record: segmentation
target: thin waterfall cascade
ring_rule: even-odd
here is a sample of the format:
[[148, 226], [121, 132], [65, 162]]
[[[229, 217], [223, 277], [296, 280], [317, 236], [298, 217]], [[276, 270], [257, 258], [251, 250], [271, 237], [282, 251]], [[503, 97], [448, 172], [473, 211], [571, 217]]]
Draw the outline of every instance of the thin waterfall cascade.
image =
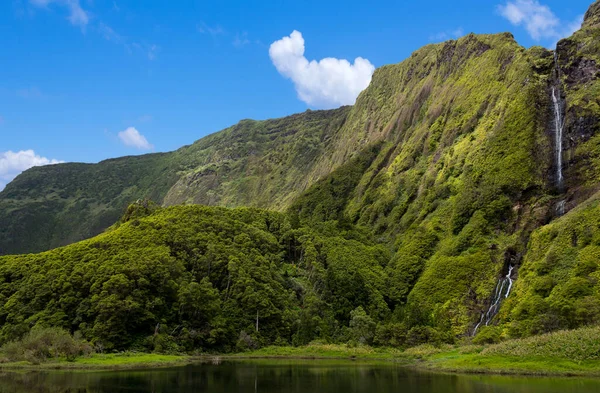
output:
[[487, 310], [481, 314], [479, 321], [475, 327], [472, 336], [476, 335], [477, 331], [482, 324], [488, 326], [492, 320], [497, 314], [500, 308], [502, 301], [510, 295], [514, 283], [512, 276], [514, 269], [514, 265], [509, 265], [508, 273], [497, 282], [491, 304]]
[[[563, 158], [562, 156], [563, 144], [564, 118], [563, 114], [563, 110], [565, 106], [561, 96], [560, 88], [561, 84], [560, 79], [560, 68], [558, 54], [555, 50], [554, 57], [555, 70], [554, 81], [551, 90], [551, 95], [553, 106], [554, 117], [555, 145], [555, 149], [556, 185], [559, 192], [564, 194]], [[560, 199], [555, 206], [555, 215], [559, 217], [565, 214], [566, 199]]]
[[563, 181], [563, 165], [562, 158], [563, 138], [564, 118], [563, 120], [562, 108], [564, 107], [560, 90], [560, 67], [558, 61], [558, 55], [555, 51], [554, 57], [555, 69], [555, 82], [551, 89], [554, 115], [555, 135], [555, 155], [556, 177], [557, 187], [562, 191]]
[[561, 112], [560, 91], [557, 95], [557, 88], [552, 87], [552, 95], [555, 117], [555, 142], [556, 164], [556, 179], [558, 187], [561, 188], [563, 183], [562, 162], [562, 145], [563, 125]]
[[565, 214], [565, 210], [566, 202], [564, 199], [557, 202], [556, 207], [556, 215], [559, 217], [564, 215]]

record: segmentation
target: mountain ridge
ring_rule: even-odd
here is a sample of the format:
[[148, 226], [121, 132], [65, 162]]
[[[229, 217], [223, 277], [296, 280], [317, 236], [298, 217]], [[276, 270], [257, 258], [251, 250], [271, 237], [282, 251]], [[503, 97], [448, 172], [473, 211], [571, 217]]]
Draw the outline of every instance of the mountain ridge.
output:
[[[147, 155], [106, 160], [96, 165], [110, 167], [112, 172], [121, 171], [127, 177], [127, 167], [120, 169], [115, 166], [128, 160], [135, 164], [142, 161], [150, 167], [131, 174], [134, 178], [112, 193], [112, 201], [103, 201], [98, 208], [96, 200], [83, 201], [69, 197], [55, 201], [54, 206], [47, 206], [45, 201], [28, 199], [28, 178], [35, 178], [40, 184], [44, 184], [43, 177], [53, 170], [63, 171], [61, 164], [43, 169], [32, 168], [19, 176], [0, 195], [0, 212], [9, 215], [0, 218], [9, 224], [0, 234], [0, 254], [39, 251], [66, 244], [99, 233], [118, 218], [129, 202], [149, 197], [167, 205], [190, 202], [234, 207], [246, 205], [280, 210], [286, 208], [300, 192], [344, 163], [364, 147], [388, 134], [393, 126], [390, 122], [391, 116], [400, 116], [389, 109], [376, 107], [377, 100], [387, 102], [392, 93], [385, 83], [393, 76], [388, 73], [394, 66], [384, 66], [376, 71], [371, 85], [359, 97], [356, 105], [329, 111], [309, 111], [279, 119], [261, 121], [245, 120], [222, 131], [210, 135], [170, 153], [161, 153], [157, 156]], [[301, 139], [294, 141], [291, 151], [267, 152], [253, 161], [267, 167], [245, 174], [243, 161], [250, 162], [254, 154], [244, 154], [243, 149], [268, 141], [268, 127], [280, 127], [275, 135], [283, 135], [279, 144], [288, 143], [285, 134], [300, 129]], [[40, 223], [24, 218], [27, 211], [54, 211], [58, 226], [69, 233], [62, 239], [31, 242], [33, 238], [44, 239], [43, 233], [37, 233]], [[80, 217], [74, 225], [58, 217], [72, 204], [88, 205], [79, 211]], [[138, 189], [136, 182], [150, 183], [143, 173], [150, 173], [164, 184], [156, 191], [150, 191], [148, 185]], [[306, 163], [289, 163], [286, 167], [278, 164], [289, 158], [306, 156]], [[234, 159], [229, 162], [213, 150], [233, 151]], [[224, 135], [230, 135], [241, 140], [235, 152]], [[265, 186], [266, 180], [279, 186], [262, 195], [259, 190]], [[19, 241], [24, 235], [14, 234], [19, 231], [31, 233], [30, 240], [25, 243]], [[448, 47], [448, 43], [427, 45], [423, 50], [439, 47]], [[293, 165], [304, 166], [299, 172], [287, 173]], [[515, 42], [511, 34], [500, 34], [495, 36]], [[231, 175], [231, 161], [237, 166], [238, 173]], [[417, 50], [410, 58], [397, 65], [398, 68], [419, 54]], [[92, 223], [78, 229], [78, 221], [86, 221]], [[470, 35], [464, 40], [478, 42], [475, 35]], [[10, 229], [18, 220], [22, 229]], [[53, 188], [52, 183], [39, 188]], [[332, 119], [326, 119], [326, 114], [332, 114]], [[406, 118], [414, 115], [404, 112]], [[313, 151], [316, 145], [321, 150]], [[95, 179], [102, 178], [96, 173]]]

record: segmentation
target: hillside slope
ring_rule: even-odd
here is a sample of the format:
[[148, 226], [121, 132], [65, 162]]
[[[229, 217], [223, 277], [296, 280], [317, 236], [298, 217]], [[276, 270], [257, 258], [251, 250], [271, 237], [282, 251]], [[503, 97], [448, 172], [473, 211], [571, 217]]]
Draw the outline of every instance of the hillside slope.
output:
[[343, 125], [350, 107], [327, 111], [309, 111], [280, 119], [261, 121], [244, 120], [232, 127], [204, 138], [191, 145], [170, 153], [126, 157], [104, 161], [97, 164], [62, 164], [33, 168], [21, 174], [0, 193], [0, 254], [36, 252], [68, 244], [96, 235], [117, 221], [129, 203], [138, 199], [149, 198], [161, 204], [195, 203], [226, 206], [252, 206], [279, 209], [284, 207], [315, 180], [310, 175], [318, 157], [328, 151], [332, 134]]
[[162, 209], [141, 203], [130, 206], [122, 221], [105, 233], [85, 241], [39, 254], [0, 257], [0, 344], [17, 338], [34, 326], [57, 326], [73, 331], [79, 331], [99, 348], [108, 350], [130, 348], [165, 351], [204, 349], [227, 351], [276, 343], [306, 344], [318, 336], [334, 340], [348, 339], [347, 325], [350, 313], [361, 305], [371, 314], [383, 318], [389, 311], [382, 297], [382, 266], [389, 257], [386, 248], [375, 244], [361, 232], [356, 230], [332, 231], [328, 228], [293, 228], [284, 214], [245, 208], [232, 209], [198, 206], [178, 206]]

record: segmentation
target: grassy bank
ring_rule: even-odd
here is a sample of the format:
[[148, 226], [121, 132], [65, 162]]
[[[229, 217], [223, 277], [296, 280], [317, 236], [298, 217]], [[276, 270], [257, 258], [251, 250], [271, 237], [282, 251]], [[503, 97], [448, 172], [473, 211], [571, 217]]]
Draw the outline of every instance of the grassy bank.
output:
[[600, 376], [600, 326], [569, 331], [563, 331], [522, 339], [515, 339], [492, 345], [472, 345], [454, 346], [446, 345], [439, 347], [424, 345], [408, 349], [404, 351], [388, 348], [375, 348], [363, 346], [355, 347], [344, 345], [314, 344], [303, 347], [269, 347], [228, 357], [237, 359], [250, 358], [288, 358], [311, 359], [352, 359], [383, 360], [399, 362], [421, 369], [449, 372], [538, 375], [577, 376]]
[[422, 357], [425, 367], [438, 370], [467, 372], [550, 375], [589, 375], [600, 376], [600, 327], [591, 327], [568, 331], [562, 331], [521, 339], [508, 340], [502, 343], [486, 346], [469, 346], [446, 351], [438, 349], [430, 349], [430, 353], [424, 353]]
[[99, 370], [122, 369], [135, 369], [164, 367], [185, 365], [193, 362], [193, 358], [189, 356], [136, 353], [119, 353], [117, 354], [93, 354], [89, 356], [79, 357], [72, 361], [68, 361], [65, 359], [53, 359], [42, 363], [36, 364], [25, 361], [0, 363], [0, 369], [5, 370], [25, 369], [30, 370], [73, 369], [71, 370]]
[[271, 346], [248, 352], [227, 356], [225, 357], [230, 359], [267, 358], [285, 358], [308, 359], [358, 359], [381, 360], [398, 360], [404, 358], [402, 350], [391, 348], [378, 348], [366, 346], [351, 346], [343, 344], [313, 344], [301, 347], [291, 347]]
[[381, 361], [401, 363], [407, 366], [435, 371], [473, 373], [572, 376], [600, 376], [600, 326], [569, 331], [563, 331], [522, 339], [508, 340], [498, 344], [484, 345], [441, 346], [423, 345], [402, 351], [394, 348], [377, 348], [366, 346], [353, 346], [342, 344], [313, 344], [301, 347], [286, 347], [272, 346], [253, 351], [229, 355], [185, 356], [136, 353], [102, 354], [94, 354], [78, 357], [69, 362], [64, 358], [52, 359], [36, 364], [28, 362], [10, 362], [0, 363], [0, 369], [122, 369], [176, 366], [215, 359], [224, 360], [269, 359], [324, 359]]
[[457, 350], [436, 355], [418, 364], [418, 367], [435, 371], [469, 373], [496, 374], [532, 375], [549, 376], [600, 376], [600, 362], [591, 360], [585, 361], [575, 361], [562, 357], [554, 357], [550, 358], [537, 356], [524, 357], [512, 356], [489, 356], [478, 354], [461, 354]]

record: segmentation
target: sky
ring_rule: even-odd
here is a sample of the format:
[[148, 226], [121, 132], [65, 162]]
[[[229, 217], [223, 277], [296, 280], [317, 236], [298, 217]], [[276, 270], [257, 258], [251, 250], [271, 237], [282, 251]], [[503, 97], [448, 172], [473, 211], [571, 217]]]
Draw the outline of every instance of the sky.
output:
[[370, 2], [351, 0], [306, 1], [112, 0], [0, 0], [0, 190], [18, 174], [32, 166], [69, 162], [97, 162], [108, 158], [173, 150], [248, 118], [259, 119], [276, 118], [311, 109], [333, 108], [353, 103], [360, 92], [368, 86], [374, 69], [383, 65], [400, 62], [423, 45], [453, 39], [469, 33], [512, 32], [519, 43], [526, 47], [537, 45], [553, 48], [558, 40], [578, 29], [591, 0], [463, 0], [397, 1], [381, 0]]

